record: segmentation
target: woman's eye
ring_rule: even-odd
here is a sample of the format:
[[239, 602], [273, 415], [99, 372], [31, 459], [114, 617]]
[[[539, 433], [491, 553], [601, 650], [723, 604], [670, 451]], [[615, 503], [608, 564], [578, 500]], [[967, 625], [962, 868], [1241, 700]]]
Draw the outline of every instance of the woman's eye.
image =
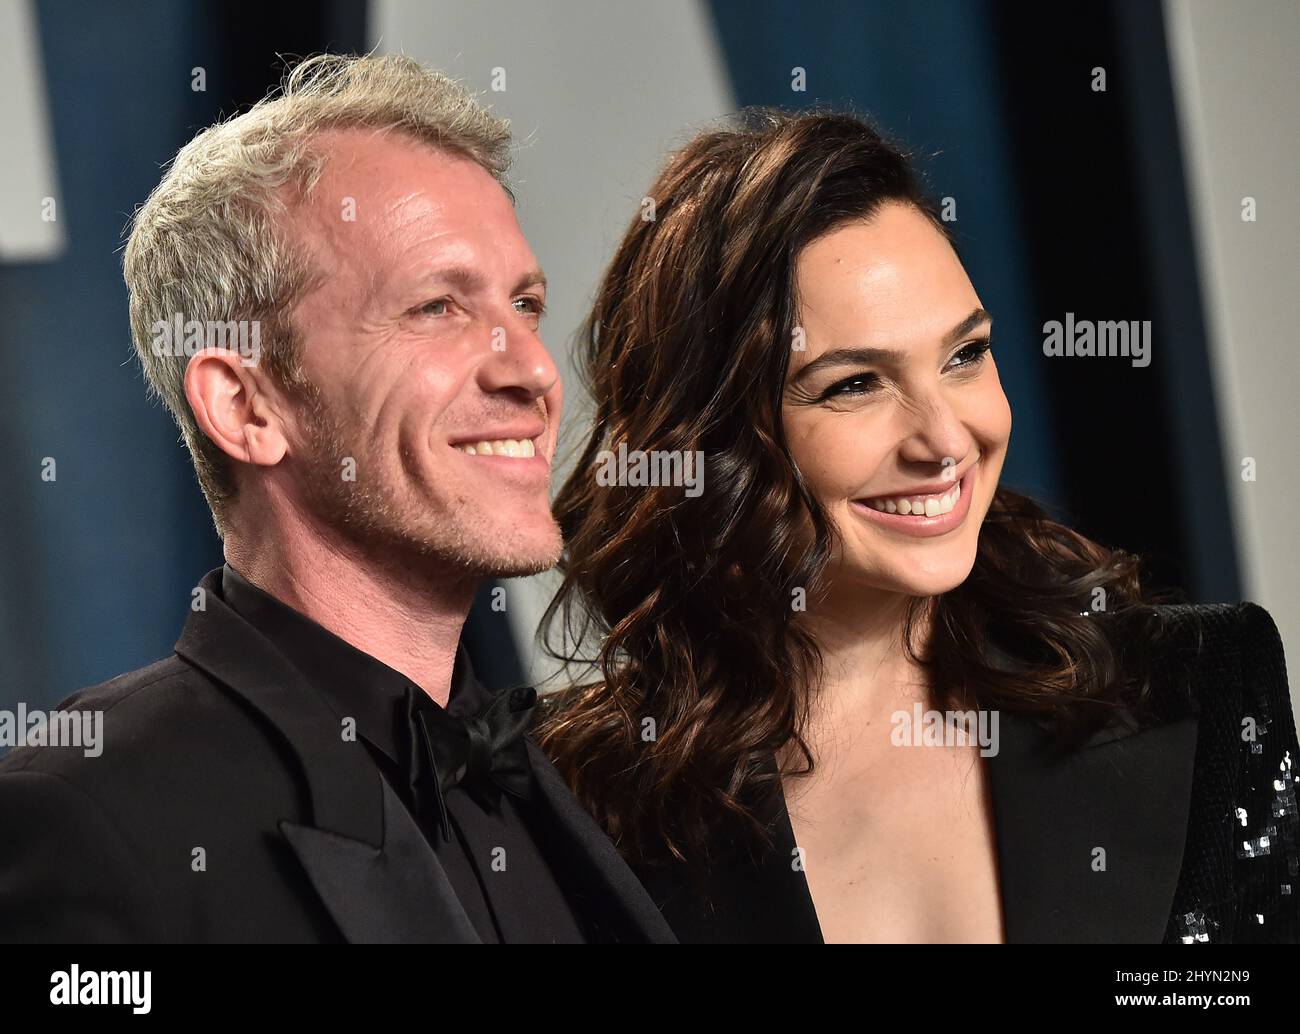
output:
[[878, 387], [878, 379], [877, 375], [870, 373], [854, 375], [837, 382], [826, 389], [821, 395], [821, 399], [825, 400], [837, 397], [852, 397], [865, 395], [870, 393]]
[[949, 363], [949, 368], [960, 368], [973, 366], [981, 362], [991, 347], [989, 340], [981, 340], [967, 344], [953, 356]]

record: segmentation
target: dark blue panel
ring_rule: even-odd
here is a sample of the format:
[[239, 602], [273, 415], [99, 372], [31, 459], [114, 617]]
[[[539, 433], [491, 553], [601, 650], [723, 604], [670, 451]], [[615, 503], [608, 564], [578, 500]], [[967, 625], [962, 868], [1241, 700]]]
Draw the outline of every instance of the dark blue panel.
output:
[[[6, 589], [0, 608], [0, 702], [53, 703], [77, 688], [169, 653], [187, 607], [189, 586], [220, 554], [177, 431], [166, 412], [149, 402], [131, 349], [120, 255], [123, 228], [130, 214], [157, 182], [161, 166], [183, 142], [208, 101], [190, 90], [190, 68], [212, 62], [198, 6], [157, 1], [113, 4], [45, 3], [37, 6], [59, 182], [48, 186], [69, 245], [60, 259], [49, 263], [0, 267], [0, 300], [5, 376], [0, 384], [6, 448], [0, 461], [12, 501], [0, 517], [0, 563]], [[57, 481], [40, 480], [42, 458], [55, 458]]]

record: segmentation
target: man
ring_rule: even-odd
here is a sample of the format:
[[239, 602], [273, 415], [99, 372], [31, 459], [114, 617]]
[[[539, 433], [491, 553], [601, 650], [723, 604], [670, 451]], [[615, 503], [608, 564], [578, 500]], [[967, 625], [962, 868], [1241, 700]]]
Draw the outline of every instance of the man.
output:
[[227, 563], [198, 585], [174, 656], [76, 695], [61, 708], [103, 715], [102, 754], [55, 746], [25, 746], [0, 761], [0, 938], [13, 941], [672, 942], [668, 927], [616, 852], [524, 733], [536, 695], [528, 689], [493, 696], [475, 680], [459, 638], [477, 585], [486, 577], [534, 574], [555, 564], [561, 546], [547, 491], [562, 398], [558, 373], [538, 335], [547, 284], [518, 225], [504, 182], [509, 130], [451, 81], [405, 58], [319, 56], [297, 67], [280, 94], [187, 144], [136, 218], [124, 256], [134, 342], [149, 382], [177, 419], [223, 541]]

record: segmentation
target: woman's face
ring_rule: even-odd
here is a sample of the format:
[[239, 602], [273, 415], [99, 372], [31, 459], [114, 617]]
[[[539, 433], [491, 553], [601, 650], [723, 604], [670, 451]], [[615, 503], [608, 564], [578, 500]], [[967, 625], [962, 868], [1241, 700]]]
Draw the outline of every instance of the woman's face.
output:
[[987, 343], [991, 324], [955, 252], [928, 219], [909, 205], [890, 203], [868, 222], [845, 224], [807, 247], [798, 260], [796, 273], [802, 335], [796, 334], [783, 408], [784, 426], [794, 460], [841, 535], [842, 547], [829, 572], [836, 589], [857, 585], [914, 596], [937, 595], [962, 584], [974, 564], [979, 529], [994, 496], [1010, 434], [1011, 414]]

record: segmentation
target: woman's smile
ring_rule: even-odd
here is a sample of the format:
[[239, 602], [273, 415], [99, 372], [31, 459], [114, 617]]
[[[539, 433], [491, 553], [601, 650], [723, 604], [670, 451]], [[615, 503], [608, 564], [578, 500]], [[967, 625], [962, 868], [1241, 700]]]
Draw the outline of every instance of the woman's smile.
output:
[[864, 519], [888, 529], [915, 536], [927, 537], [941, 535], [960, 527], [968, 514], [977, 464], [974, 464], [956, 483], [943, 489], [851, 500], [852, 511]]

